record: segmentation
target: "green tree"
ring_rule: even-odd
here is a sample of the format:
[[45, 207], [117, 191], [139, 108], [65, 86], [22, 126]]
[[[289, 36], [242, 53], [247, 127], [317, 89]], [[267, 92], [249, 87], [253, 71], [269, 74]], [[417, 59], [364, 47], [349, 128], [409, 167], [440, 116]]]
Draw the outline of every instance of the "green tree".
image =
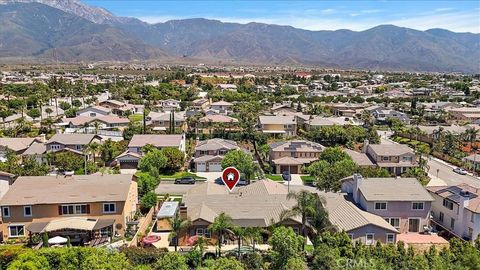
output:
[[231, 217], [223, 212], [215, 218], [213, 223], [208, 227], [210, 231], [217, 234], [218, 251], [218, 255], [221, 256], [221, 249], [224, 235], [234, 227], [233, 221]]
[[153, 268], [153, 269], [158, 270], [187, 270], [189, 269], [184, 256], [176, 252], [168, 252], [160, 259], [156, 262]]
[[320, 157], [319, 159], [327, 162], [330, 164], [347, 159], [351, 159], [349, 156], [342, 148], [338, 147], [326, 147], [322, 153], [321, 151]]
[[22, 254], [9, 265], [7, 269], [10, 270], [27, 270], [31, 269], [38, 270], [47, 270], [51, 269], [49, 264], [46, 258], [32, 251], [33, 252], [29, 252]]
[[258, 171], [258, 167], [255, 163], [251, 155], [241, 150], [234, 150], [228, 152], [224, 157], [221, 164], [222, 168], [233, 167], [237, 168], [244, 176], [247, 181], [253, 179], [254, 175]]
[[33, 119], [35, 119], [41, 116], [41, 114], [40, 110], [36, 108], [34, 108], [30, 109], [27, 113], [27, 115]]
[[83, 156], [70, 152], [58, 152], [60, 153], [55, 153], [54, 158], [54, 164], [62, 171], [75, 171], [81, 169], [84, 165], [84, 160]]
[[88, 154], [91, 154], [93, 157], [93, 161], [95, 164], [96, 158], [101, 149], [101, 145], [99, 143], [95, 142], [90, 142], [92, 143], [87, 144], [85, 148], [85, 152]]
[[179, 170], [184, 164], [183, 165], [185, 156], [183, 152], [176, 148], [170, 147], [166, 147], [168, 148], [164, 148], [161, 150], [162, 154], [166, 157], [165, 171], [166, 170], [169, 172], [174, 172]]
[[244, 270], [245, 268], [243, 264], [237, 260], [233, 258], [217, 258], [219, 259], [214, 259], [206, 260], [204, 263], [204, 267], [201, 267], [200, 270]]
[[147, 193], [141, 198], [141, 199], [140, 203], [143, 209], [149, 209], [153, 207], [157, 204], [158, 198], [156, 193], [152, 191], [151, 191]]
[[63, 110], [65, 111], [71, 108], [72, 107], [70, 103], [63, 101], [62, 100], [59, 104], [59, 107]]
[[291, 227], [285, 227], [281, 226], [274, 229], [270, 242], [272, 249], [271, 255], [272, 259], [271, 269], [280, 270], [288, 270], [287, 266], [288, 260], [301, 256], [304, 239], [303, 237], [296, 234]]
[[156, 149], [149, 152], [143, 157], [141, 159], [138, 166], [141, 171], [146, 172], [151, 172], [156, 174], [160, 174], [160, 173], [165, 167], [167, 163], [167, 159], [163, 153], [160, 150]]

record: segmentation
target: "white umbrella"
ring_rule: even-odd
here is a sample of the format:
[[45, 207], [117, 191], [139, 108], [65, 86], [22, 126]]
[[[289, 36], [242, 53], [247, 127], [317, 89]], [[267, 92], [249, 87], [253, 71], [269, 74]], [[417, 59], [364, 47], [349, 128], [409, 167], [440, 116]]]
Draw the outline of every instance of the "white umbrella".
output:
[[49, 244], [64, 244], [68, 242], [68, 239], [60, 236], [55, 236], [57, 237], [50, 238], [48, 241]]

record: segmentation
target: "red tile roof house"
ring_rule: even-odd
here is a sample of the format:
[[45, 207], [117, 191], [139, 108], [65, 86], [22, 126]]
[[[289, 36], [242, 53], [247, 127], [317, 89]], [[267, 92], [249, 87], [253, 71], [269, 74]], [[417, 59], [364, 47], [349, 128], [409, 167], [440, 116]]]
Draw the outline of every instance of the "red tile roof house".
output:
[[117, 157], [121, 169], [136, 169], [140, 160], [143, 155], [142, 148], [148, 144], [152, 145], [159, 149], [170, 147], [176, 148], [183, 152], [185, 152], [186, 147], [185, 134], [169, 134], [165, 135], [151, 134], [146, 134], [138, 135], [138, 134], [133, 136], [128, 146], [128, 150]]

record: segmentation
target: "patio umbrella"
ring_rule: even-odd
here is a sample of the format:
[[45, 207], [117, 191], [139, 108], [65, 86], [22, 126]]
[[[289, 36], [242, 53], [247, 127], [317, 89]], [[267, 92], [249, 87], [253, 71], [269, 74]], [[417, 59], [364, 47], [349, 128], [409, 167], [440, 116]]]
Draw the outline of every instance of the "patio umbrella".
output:
[[152, 235], [145, 237], [142, 239], [142, 243], [146, 245], [149, 245], [158, 241], [162, 238], [161, 237], [157, 235]]
[[54, 237], [49, 239], [48, 242], [50, 244], [64, 244], [68, 242], [68, 239], [60, 236], [56, 236]]
[[198, 236], [196, 235], [192, 236], [187, 239], [187, 244], [190, 246], [194, 246], [195, 244], [198, 240]]

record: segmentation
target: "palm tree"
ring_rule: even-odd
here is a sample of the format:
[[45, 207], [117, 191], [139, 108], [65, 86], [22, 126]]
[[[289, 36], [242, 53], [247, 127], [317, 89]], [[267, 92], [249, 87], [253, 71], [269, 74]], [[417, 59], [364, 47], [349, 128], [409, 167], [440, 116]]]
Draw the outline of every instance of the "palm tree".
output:
[[93, 161], [95, 164], [96, 160], [96, 155], [99, 153], [101, 146], [99, 143], [95, 142], [90, 142], [92, 143], [87, 144], [85, 150], [85, 152], [93, 155]]
[[464, 134], [464, 138], [467, 143], [469, 143], [470, 147], [470, 151], [474, 158], [473, 171], [474, 176], [476, 172], [476, 146], [477, 148], [476, 141], [479, 132], [479, 130], [474, 128], [475, 127], [471, 127], [466, 130]]
[[169, 236], [170, 239], [174, 238], [175, 240], [174, 242], [175, 252], [177, 251], [178, 243], [178, 237], [180, 233], [181, 230], [188, 228], [191, 224], [190, 220], [186, 219], [182, 220], [177, 214], [176, 216], [168, 220], [172, 229], [172, 231]]
[[228, 215], [222, 212], [222, 213], [215, 218], [213, 223], [208, 227], [210, 231], [211, 231], [217, 234], [217, 238], [218, 246], [219, 257], [221, 257], [221, 248], [223, 240], [223, 236], [234, 227], [232, 218]]
[[306, 241], [307, 231], [306, 233], [307, 218], [315, 216], [316, 208], [316, 198], [314, 194], [305, 190], [297, 192], [291, 192], [287, 194], [287, 199], [292, 199], [296, 200], [296, 204], [290, 210], [285, 210], [282, 214], [283, 218], [286, 219], [297, 216], [301, 216], [301, 224], [302, 222], [301, 231], [303, 237], [304, 235], [304, 241], [303, 248], [305, 247]]
[[255, 248], [256, 243], [262, 240], [262, 234], [265, 230], [263, 228], [259, 227], [248, 227], [250, 228], [246, 228], [246, 237], [249, 238], [252, 244], [253, 251], [254, 253], [256, 249]]
[[242, 240], [246, 238], [247, 234], [247, 230], [244, 228], [237, 226], [236, 225], [233, 229], [233, 231], [237, 239], [238, 247], [238, 259], [240, 259], [241, 251]]

